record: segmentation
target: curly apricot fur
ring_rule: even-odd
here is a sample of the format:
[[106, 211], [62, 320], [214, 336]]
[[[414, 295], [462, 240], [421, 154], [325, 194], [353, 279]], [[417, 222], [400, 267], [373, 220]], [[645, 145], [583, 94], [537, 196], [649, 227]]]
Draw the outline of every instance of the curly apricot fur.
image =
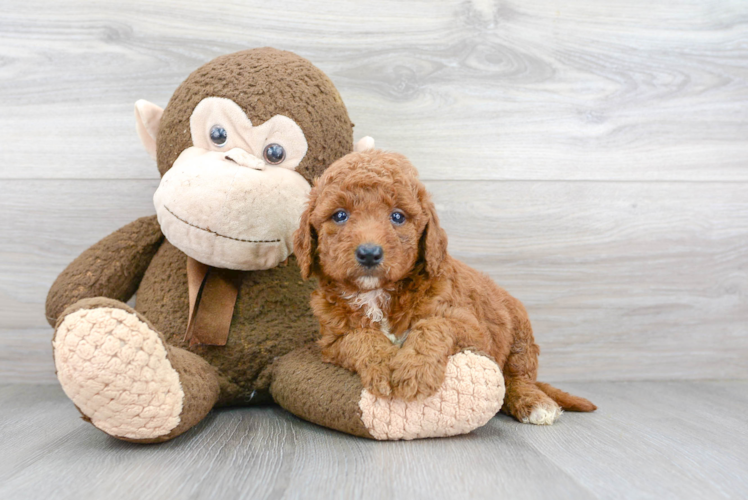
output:
[[[447, 252], [447, 237], [440, 225], [434, 206], [414, 167], [403, 155], [376, 150], [350, 154], [334, 163], [315, 184], [295, 238], [295, 252], [305, 278], [315, 275], [320, 283], [312, 297], [312, 308], [321, 325], [321, 344], [324, 360], [359, 373], [365, 387], [380, 396], [392, 395], [406, 400], [428, 397], [436, 392], [444, 380], [448, 356], [470, 348], [490, 356], [500, 365], [506, 380], [507, 394], [502, 411], [525, 421], [536, 407], [549, 404], [573, 411], [592, 411], [596, 407], [587, 400], [573, 396], [536, 381], [539, 349], [534, 340], [529, 319], [523, 305], [485, 275], [452, 258]], [[363, 243], [379, 245], [385, 250], [383, 262], [373, 270], [357, 264], [355, 249]], [[391, 223], [390, 214], [397, 209], [405, 214], [406, 222], [401, 225]], [[330, 219], [341, 208], [350, 214], [348, 220], [341, 224]], [[387, 334], [403, 341], [400, 348]]]

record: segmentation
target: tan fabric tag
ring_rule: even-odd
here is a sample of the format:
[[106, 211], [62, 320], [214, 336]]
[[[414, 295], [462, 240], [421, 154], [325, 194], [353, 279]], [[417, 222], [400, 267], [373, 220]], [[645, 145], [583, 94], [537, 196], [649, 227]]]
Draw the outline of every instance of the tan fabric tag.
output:
[[243, 272], [210, 267], [188, 258], [188, 283], [190, 302], [190, 316], [185, 339], [191, 346], [198, 345], [226, 345], [234, 309]]

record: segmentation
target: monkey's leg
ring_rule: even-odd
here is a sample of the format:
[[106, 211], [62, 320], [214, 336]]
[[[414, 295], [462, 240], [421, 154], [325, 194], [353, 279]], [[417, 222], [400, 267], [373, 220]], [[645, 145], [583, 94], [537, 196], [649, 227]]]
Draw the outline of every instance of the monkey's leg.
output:
[[449, 436], [467, 433], [487, 423], [501, 408], [504, 394], [504, 381], [498, 365], [488, 357], [465, 351], [449, 357], [445, 381], [437, 393], [422, 401], [407, 402], [390, 398], [378, 398], [363, 388], [357, 375], [342, 368], [322, 362], [318, 346], [310, 346], [291, 352], [274, 362], [270, 392], [277, 403], [299, 417], [317, 424], [351, 434], [376, 440], [394, 440]]
[[164, 240], [156, 216], [140, 218], [115, 231], [90, 247], [79, 256], [57, 277], [48, 294], [46, 302], [46, 317], [51, 326], [55, 326], [59, 317], [66, 308], [82, 299], [98, 297], [107, 297], [125, 302], [133, 296], [150, 262]]
[[193, 353], [166, 344], [161, 334], [142, 316], [125, 304], [115, 300], [103, 298], [93, 298], [79, 301], [64, 311], [57, 323], [53, 345], [54, 357], [58, 378], [65, 392], [83, 415], [84, 419], [111, 436], [133, 442], [151, 443], [169, 440], [190, 429], [204, 418], [217, 401], [219, 394], [218, 376], [213, 367]]

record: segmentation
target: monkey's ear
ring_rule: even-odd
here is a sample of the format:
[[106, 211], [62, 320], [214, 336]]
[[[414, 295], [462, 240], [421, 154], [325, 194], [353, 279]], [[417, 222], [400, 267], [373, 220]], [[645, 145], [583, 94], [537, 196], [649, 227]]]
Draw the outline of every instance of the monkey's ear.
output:
[[152, 159], [156, 160], [156, 141], [161, 119], [164, 110], [158, 106], [146, 100], [140, 99], [135, 104], [136, 131], [146, 151]]
[[310, 277], [315, 267], [314, 262], [317, 245], [317, 235], [315, 230], [310, 221], [310, 215], [315, 206], [313, 206], [315, 197], [313, 192], [302, 215], [299, 228], [294, 232], [294, 253], [301, 271], [302, 278], [306, 280]]
[[373, 138], [369, 136], [365, 136], [358, 141], [354, 146], [354, 152], [363, 152], [375, 149], [375, 142]]

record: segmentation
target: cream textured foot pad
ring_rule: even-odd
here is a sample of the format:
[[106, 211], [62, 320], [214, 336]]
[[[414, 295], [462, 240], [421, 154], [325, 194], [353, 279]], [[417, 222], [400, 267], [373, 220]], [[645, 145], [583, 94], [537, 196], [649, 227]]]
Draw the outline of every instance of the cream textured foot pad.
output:
[[362, 412], [362, 420], [372, 437], [379, 440], [410, 440], [420, 438], [453, 436], [467, 433], [487, 423], [501, 408], [505, 391], [503, 376], [497, 364], [487, 357], [470, 352], [462, 352], [450, 357], [447, 367], [445, 381], [437, 393], [422, 401], [405, 402], [401, 400], [376, 397], [367, 390], [363, 390], [359, 406]]
[[134, 439], [151, 439], [167, 434], [179, 424], [184, 396], [177, 373], [167, 358], [166, 350], [158, 334], [134, 314], [121, 309], [104, 307], [93, 309], [80, 309], [68, 315], [58, 327], [53, 345], [57, 376], [66, 394], [97, 428], [113, 436]]

